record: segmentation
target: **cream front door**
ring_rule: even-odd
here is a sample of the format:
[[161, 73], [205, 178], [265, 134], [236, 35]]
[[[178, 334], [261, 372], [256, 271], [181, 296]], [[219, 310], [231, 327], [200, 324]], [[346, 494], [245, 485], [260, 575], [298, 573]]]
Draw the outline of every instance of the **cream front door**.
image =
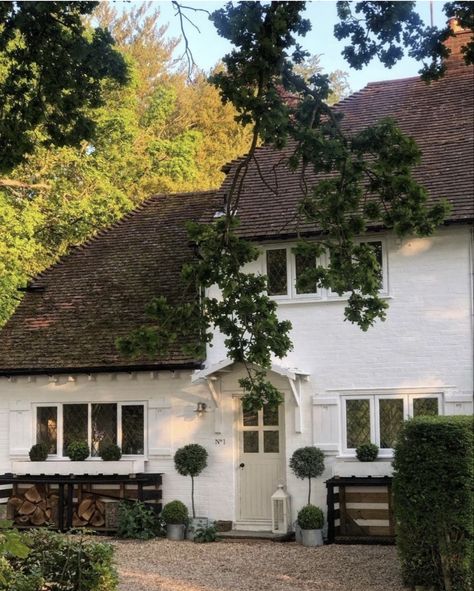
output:
[[278, 484], [284, 483], [284, 467], [282, 463], [283, 453], [284, 434], [282, 405], [277, 410], [265, 406], [263, 410], [256, 412], [243, 412], [242, 407], [239, 400], [239, 414], [238, 418], [239, 430], [238, 497], [239, 506], [237, 526], [242, 528], [271, 529], [271, 496], [277, 490]]

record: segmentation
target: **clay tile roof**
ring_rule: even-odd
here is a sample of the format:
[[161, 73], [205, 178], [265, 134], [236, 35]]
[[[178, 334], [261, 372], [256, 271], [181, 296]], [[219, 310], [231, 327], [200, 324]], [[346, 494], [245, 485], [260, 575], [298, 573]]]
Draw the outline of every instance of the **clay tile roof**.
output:
[[[474, 220], [474, 67], [465, 65], [460, 54], [460, 48], [468, 41], [470, 33], [462, 33], [448, 39], [447, 44], [453, 52], [447, 60], [447, 73], [442, 79], [428, 85], [417, 77], [372, 83], [340, 103], [335, 108], [344, 114], [343, 125], [347, 130], [357, 131], [386, 117], [395, 118], [404, 132], [415, 139], [423, 154], [421, 164], [416, 171], [416, 178], [427, 188], [431, 203], [445, 197], [453, 206], [448, 222], [468, 222]], [[240, 231], [243, 236], [259, 239], [276, 239], [294, 235], [297, 229], [295, 219], [297, 205], [301, 196], [301, 174], [289, 172], [284, 161], [292, 149], [277, 151], [268, 146], [257, 149], [256, 158], [259, 164], [250, 164], [239, 202], [238, 212], [241, 222]], [[233, 162], [220, 192], [223, 198], [229, 189], [235, 167]], [[300, 225], [298, 229], [309, 233], [316, 232], [318, 228]], [[315, 181], [316, 175], [308, 173], [308, 182]], [[278, 187], [278, 194], [273, 192]]]
[[78, 370], [91, 370], [105, 368], [172, 368], [197, 366], [200, 361], [183, 355], [179, 346], [165, 358], [131, 360], [120, 355], [114, 345], [116, 337], [124, 335], [146, 322], [145, 308], [154, 296], [165, 295], [172, 301], [178, 301], [181, 295], [179, 278], [182, 265], [193, 257], [185, 226], [187, 221], [211, 216], [218, 208], [215, 192], [159, 196], [152, 197], [118, 223], [79, 247], [35, 279], [15, 313], [0, 333], [0, 374]]

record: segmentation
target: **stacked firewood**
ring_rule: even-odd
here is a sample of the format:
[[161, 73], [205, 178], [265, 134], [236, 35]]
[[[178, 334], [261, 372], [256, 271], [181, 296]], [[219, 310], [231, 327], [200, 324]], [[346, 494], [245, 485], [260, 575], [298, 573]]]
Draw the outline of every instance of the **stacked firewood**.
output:
[[73, 527], [80, 527], [91, 526], [94, 527], [101, 527], [105, 525], [105, 503], [99, 500], [92, 495], [88, 495], [83, 497], [73, 514]]
[[13, 496], [9, 499], [8, 503], [14, 522], [19, 525], [30, 525], [39, 526], [51, 523], [54, 519], [55, 509], [58, 503], [58, 495], [53, 492], [48, 492], [44, 486], [40, 485], [33, 485], [23, 493], [25, 494]]

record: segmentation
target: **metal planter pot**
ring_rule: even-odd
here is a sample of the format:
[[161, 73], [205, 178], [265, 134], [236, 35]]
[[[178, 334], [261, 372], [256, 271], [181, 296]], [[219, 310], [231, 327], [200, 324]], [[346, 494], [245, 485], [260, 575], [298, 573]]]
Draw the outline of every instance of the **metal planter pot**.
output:
[[209, 520], [205, 517], [198, 517], [194, 518], [191, 518], [188, 525], [186, 535], [187, 540], [194, 540], [194, 536], [196, 531], [200, 528], [204, 528], [208, 527]]
[[167, 539], [174, 541], [180, 541], [184, 540], [185, 532], [185, 525], [181, 524], [167, 524]]
[[322, 529], [307, 530], [303, 529], [301, 530], [302, 536], [302, 542], [303, 546], [308, 547], [314, 547], [323, 545]]

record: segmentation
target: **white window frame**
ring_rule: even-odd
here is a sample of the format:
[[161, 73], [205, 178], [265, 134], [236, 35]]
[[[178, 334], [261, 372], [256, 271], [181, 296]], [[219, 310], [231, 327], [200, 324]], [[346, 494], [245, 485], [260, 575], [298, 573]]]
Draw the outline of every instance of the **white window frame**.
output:
[[[263, 252], [262, 273], [268, 276], [267, 267], [267, 252], [273, 250], [286, 250], [287, 272], [287, 293], [283, 295], [269, 295], [270, 298], [276, 301], [290, 301], [294, 300], [299, 301], [310, 301], [321, 300], [323, 297], [323, 291], [318, 287], [314, 293], [298, 294], [296, 288], [296, 256], [293, 250], [297, 244], [286, 245], [286, 244], [264, 246]], [[323, 259], [317, 258], [315, 265], [322, 264]]]
[[[377, 236], [372, 235], [358, 238], [355, 242], [358, 244], [380, 242], [382, 245], [382, 285], [379, 291], [379, 296], [389, 296], [388, 262], [387, 241], [385, 236]], [[339, 295], [328, 288], [327, 293], [327, 298], [332, 301], [347, 300], [350, 294], [347, 292], [342, 295]]]
[[[48, 459], [57, 460], [70, 459], [62, 454], [64, 441], [63, 432], [63, 406], [71, 404], [88, 406], [88, 424], [87, 428], [89, 449], [91, 449], [92, 439], [92, 404], [115, 404], [117, 407], [117, 445], [122, 449], [122, 406], [143, 406], [144, 410], [143, 439], [144, 438], [144, 454], [123, 454], [122, 458], [126, 460], [135, 459], [146, 459], [148, 456], [148, 406], [145, 401], [121, 401], [117, 402], [105, 401], [97, 401], [91, 402], [87, 401], [66, 401], [68, 402], [38, 403], [33, 405], [33, 412], [32, 439], [36, 444], [37, 430], [37, 409], [41, 407], [53, 407], [57, 408], [57, 454], [48, 454]], [[102, 461], [99, 456], [95, 457], [89, 456], [87, 460], [97, 460]]]
[[374, 391], [374, 393], [356, 393], [346, 394], [341, 396], [341, 448], [342, 456], [355, 457], [356, 448], [347, 448], [347, 425], [346, 400], [369, 400], [370, 408], [370, 440], [379, 447], [378, 458], [393, 458], [393, 448], [380, 448], [380, 412], [379, 401], [385, 399], [402, 399], [404, 404], [403, 421], [413, 417], [413, 400], [420, 398], [436, 398], [438, 401], [438, 416], [444, 415], [443, 393], [438, 391], [436, 392], [429, 391], [419, 392], [406, 392], [402, 393], [398, 392], [389, 393], [389, 392]]

